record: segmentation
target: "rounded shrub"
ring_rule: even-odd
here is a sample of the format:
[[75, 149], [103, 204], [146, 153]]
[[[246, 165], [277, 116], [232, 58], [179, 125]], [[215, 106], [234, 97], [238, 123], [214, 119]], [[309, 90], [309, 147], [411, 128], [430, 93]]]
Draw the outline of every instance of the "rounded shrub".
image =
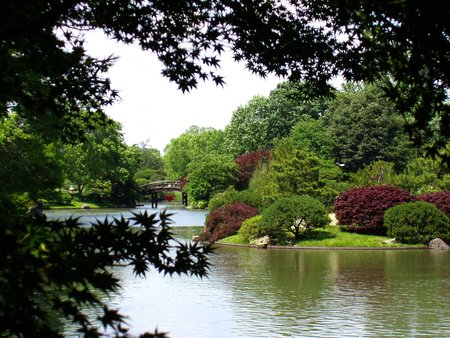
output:
[[209, 211], [216, 210], [226, 205], [233, 204], [231, 203], [237, 202], [246, 204], [258, 209], [261, 208], [262, 203], [262, 199], [261, 195], [249, 190], [240, 191], [234, 190], [228, 190], [222, 193], [216, 194], [209, 202]]
[[446, 215], [450, 218], [450, 191], [440, 191], [442, 192], [437, 192], [424, 194], [420, 196], [419, 195], [419, 200], [433, 204], [439, 209]]
[[242, 225], [240, 229], [239, 229], [238, 233], [242, 238], [244, 241], [249, 242], [259, 237], [260, 235], [259, 227], [259, 223], [262, 217], [263, 216], [259, 215], [246, 220], [242, 223]]
[[295, 195], [290, 197], [279, 199], [261, 213], [262, 217], [259, 226], [261, 234], [267, 235], [272, 239], [282, 242], [286, 239], [286, 233], [290, 232], [295, 235], [295, 239], [299, 239], [312, 229], [325, 227], [330, 221], [326, 207], [320, 202], [312, 197], [305, 195]]
[[440, 210], [433, 204], [421, 201], [401, 204], [388, 209], [385, 214], [384, 221], [388, 236], [394, 237], [405, 243], [415, 243], [428, 244], [433, 238], [440, 238], [445, 241], [450, 238], [450, 219]]
[[361, 233], [380, 234], [386, 234], [386, 229], [383, 223], [383, 218], [386, 210], [396, 205], [417, 201], [415, 197], [405, 190], [401, 190], [395, 187], [387, 185], [385, 186], [369, 186], [358, 188], [354, 188], [339, 195], [336, 199], [334, 207], [335, 216], [342, 229]]
[[236, 234], [244, 221], [258, 215], [259, 210], [243, 203], [235, 203], [230, 204], [216, 210], [210, 211], [206, 218], [205, 227], [205, 231], [199, 235], [199, 240], [204, 241], [214, 242], [220, 239]]

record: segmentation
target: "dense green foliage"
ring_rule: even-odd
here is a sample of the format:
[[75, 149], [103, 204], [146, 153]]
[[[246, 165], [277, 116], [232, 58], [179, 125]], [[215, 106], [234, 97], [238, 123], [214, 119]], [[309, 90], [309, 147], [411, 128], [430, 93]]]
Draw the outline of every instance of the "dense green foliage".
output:
[[210, 211], [218, 209], [226, 205], [231, 204], [235, 202], [243, 203], [258, 209], [262, 208], [262, 197], [258, 194], [250, 190], [239, 191], [233, 190], [227, 190], [222, 193], [215, 195], [209, 202], [208, 206]]
[[332, 134], [326, 127], [322, 119], [315, 120], [308, 116], [302, 118], [302, 120], [295, 125], [290, 134], [294, 144], [297, 149], [305, 149], [316, 154], [323, 159], [327, 159], [334, 158], [333, 151], [335, 147], [335, 141]]
[[365, 164], [363, 168], [358, 169], [357, 173], [350, 173], [350, 183], [353, 187], [360, 188], [365, 186], [386, 185], [393, 185], [396, 181], [394, 170], [394, 164], [389, 162], [381, 161], [377, 161], [369, 164]]
[[241, 227], [238, 231], [238, 235], [240, 236], [245, 243], [248, 243], [262, 235], [260, 234], [259, 222], [260, 222], [262, 218], [261, 214], [246, 220], [242, 223]]
[[344, 169], [349, 172], [355, 172], [372, 162], [381, 160], [395, 163], [397, 170], [402, 170], [410, 156], [411, 150], [407, 143], [406, 136], [402, 134], [402, 119], [388, 100], [382, 96], [382, 92], [376, 85], [354, 86], [349, 84], [345, 87], [345, 92], [339, 93], [330, 114], [330, 127], [329, 131], [333, 136], [335, 143], [334, 155], [336, 160], [345, 164]]
[[420, 195], [426, 193], [430, 193], [450, 189], [450, 177], [448, 173], [448, 169], [444, 167], [439, 163], [429, 158], [418, 157], [408, 163], [403, 173], [399, 174], [396, 180], [396, 184], [399, 188], [404, 189], [415, 195]]
[[[56, 315], [75, 324], [83, 337], [98, 337], [102, 333], [100, 327], [111, 329], [117, 337], [128, 337], [124, 316], [118, 310], [110, 308], [107, 303], [108, 298], [103, 296], [116, 292], [120, 287], [120, 282], [113, 275], [112, 267], [117, 268], [132, 266], [136, 276], [145, 276], [149, 268], [153, 267], [165, 274], [184, 274], [201, 277], [207, 275], [209, 264], [206, 260], [211, 248], [192, 244], [183, 244], [175, 241], [170, 230], [170, 215], [163, 212], [158, 215], [136, 214], [129, 220], [119, 219], [98, 221], [90, 227], [81, 227], [77, 219], [69, 219], [65, 221], [47, 221], [43, 218], [17, 217], [0, 217], [1, 226], [0, 231], [1, 286], [0, 291], [0, 335], [22, 337], [63, 337], [59, 327], [53, 322]], [[92, 319], [81, 309], [85, 306], [97, 307], [98, 318]], [[140, 337], [153, 337], [152, 333]]]
[[327, 108], [327, 101], [319, 99], [312, 100], [308, 95], [307, 87], [304, 83], [294, 82], [284, 82], [278, 84], [277, 88], [271, 91], [269, 97], [255, 96], [249, 101], [246, 106], [240, 106], [233, 113], [232, 119], [225, 129], [225, 143], [228, 151], [234, 156], [257, 151], [262, 148], [267, 149], [272, 148], [277, 140], [286, 137], [288, 137], [293, 127], [303, 118], [309, 117], [313, 119], [318, 119]]
[[319, 173], [321, 161], [315, 154], [305, 150], [299, 150], [294, 146], [293, 141], [288, 137], [277, 142], [276, 147], [273, 149], [268, 166], [262, 165], [256, 168], [250, 182], [250, 188], [262, 195], [266, 205], [270, 205], [279, 198], [305, 194], [315, 197], [325, 202], [329, 202], [338, 193], [334, 190], [319, 180]]
[[205, 155], [218, 155], [225, 154], [225, 151], [223, 147], [224, 137], [224, 132], [213, 128], [209, 128], [194, 126], [192, 126], [177, 138], [172, 139], [170, 143], [165, 147], [164, 151], [165, 153], [163, 158], [164, 168], [167, 173], [168, 178], [173, 179], [177, 179], [188, 174], [188, 165], [198, 157]]
[[221, 208], [212, 211], [207, 215], [205, 225], [205, 231], [199, 235], [199, 240], [204, 241], [214, 242], [220, 239], [236, 234], [244, 221], [258, 215], [259, 210], [243, 203], [235, 202], [229, 205], [226, 205]]
[[428, 244], [432, 239], [439, 238], [445, 241], [450, 240], [450, 219], [440, 210], [433, 204], [420, 201], [406, 203], [389, 208], [384, 215], [384, 224], [387, 230], [388, 236], [394, 237], [405, 243], [415, 243]]
[[330, 223], [327, 210], [323, 204], [317, 200], [309, 196], [303, 195], [297, 195], [286, 198], [281, 198], [276, 201], [261, 213], [262, 218], [258, 224], [259, 232], [263, 235], [268, 235], [270, 238], [282, 243], [286, 238], [286, 232], [291, 232], [296, 240], [306, 235], [311, 230], [315, 228], [322, 228]]
[[339, 195], [336, 199], [334, 206], [334, 212], [341, 228], [362, 233], [377, 234], [385, 234], [386, 230], [383, 224], [383, 218], [387, 209], [396, 205], [414, 201], [417, 199], [408, 192], [391, 186], [365, 186], [367, 187], [354, 188]]
[[236, 182], [237, 170], [236, 165], [233, 159], [226, 155], [219, 155], [205, 154], [202, 156], [198, 157], [189, 164], [187, 168], [188, 175], [186, 179], [187, 183], [183, 189], [189, 194], [191, 200], [196, 201], [203, 200], [207, 202], [214, 194], [225, 190]]
[[124, 141], [118, 124], [114, 124], [106, 128], [99, 128], [94, 132], [87, 133], [84, 142], [76, 145], [68, 145], [64, 147], [64, 158], [67, 168], [66, 172], [68, 179], [76, 185], [80, 198], [86, 186], [90, 186], [93, 191], [101, 197], [110, 200], [114, 203], [132, 205], [134, 204], [133, 185], [132, 180], [139, 167], [141, 159], [141, 151], [135, 146], [127, 146]]

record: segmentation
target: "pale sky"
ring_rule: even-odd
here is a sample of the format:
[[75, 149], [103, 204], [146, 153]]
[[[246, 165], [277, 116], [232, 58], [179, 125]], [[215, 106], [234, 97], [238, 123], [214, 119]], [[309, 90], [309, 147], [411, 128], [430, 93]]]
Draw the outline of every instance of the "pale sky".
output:
[[247, 71], [242, 63], [238, 64], [231, 59], [222, 60], [220, 74], [225, 77], [226, 84], [224, 88], [215, 86], [214, 82], [200, 83], [198, 88], [184, 94], [178, 89], [176, 84], [161, 76], [161, 65], [155, 55], [150, 52], [144, 52], [137, 46], [126, 46], [107, 39], [101, 32], [92, 32], [86, 35], [87, 42], [85, 46], [89, 55], [100, 58], [113, 54], [121, 57], [110, 70], [109, 75], [113, 88], [118, 90], [122, 100], [111, 107], [106, 107], [106, 113], [116, 121], [122, 123], [125, 140], [128, 145], [136, 144], [149, 138], [151, 147], [156, 148], [163, 154], [163, 150], [172, 138], [177, 138], [192, 125], [222, 129], [230, 123], [233, 112], [240, 106], [245, 106], [250, 99], [256, 95], [268, 96], [271, 92], [282, 79], [270, 76], [265, 80]]

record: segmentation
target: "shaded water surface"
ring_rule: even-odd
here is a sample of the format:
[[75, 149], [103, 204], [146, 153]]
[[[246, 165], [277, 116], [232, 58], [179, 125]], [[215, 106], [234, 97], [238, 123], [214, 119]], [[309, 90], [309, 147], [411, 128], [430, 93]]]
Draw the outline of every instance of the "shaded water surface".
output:
[[[156, 329], [170, 332], [170, 337], [345, 337], [447, 337], [450, 329], [450, 307], [448, 300], [450, 289], [450, 252], [425, 250], [363, 251], [323, 251], [260, 249], [219, 246], [211, 259], [213, 265], [209, 278], [164, 277], [153, 271], [148, 274], [146, 279], [134, 277], [130, 268], [115, 268], [115, 274], [121, 278], [123, 287], [121, 294], [110, 299], [111, 304], [121, 309], [131, 327], [130, 333], [135, 335]], [[178, 223], [174, 229], [180, 239], [188, 239], [202, 230], [200, 226], [183, 226]]]

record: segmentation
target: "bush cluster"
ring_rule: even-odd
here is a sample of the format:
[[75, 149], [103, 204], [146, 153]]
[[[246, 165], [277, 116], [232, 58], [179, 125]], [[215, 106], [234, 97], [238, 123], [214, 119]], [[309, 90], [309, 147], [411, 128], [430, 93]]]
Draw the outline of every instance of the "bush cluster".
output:
[[295, 239], [299, 239], [312, 229], [316, 228], [325, 227], [330, 221], [326, 207], [320, 202], [312, 197], [305, 195], [296, 195], [291, 197], [278, 199], [269, 207], [262, 212], [262, 218], [259, 224], [260, 231], [263, 235], [267, 235], [272, 239], [282, 242], [286, 239], [286, 232], [294, 233]]
[[419, 197], [419, 200], [433, 204], [439, 209], [446, 215], [450, 218], [450, 191], [443, 191], [439, 192], [429, 193], [424, 194]]
[[232, 190], [228, 190], [222, 193], [217, 194], [210, 200], [208, 206], [210, 211], [218, 209], [226, 205], [232, 204], [233, 202], [243, 203], [253, 207], [260, 209], [262, 205], [262, 196], [250, 190], [240, 191]]
[[386, 210], [396, 205], [416, 201], [415, 197], [405, 190], [401, 190], [395, 187], [389, 186], [366, 186], [359, 188], [354, 188], [339, 195], [336, 200], [334, 207], [334, 211], [337, 219], [342, 228], [346, 230], [362, 233], [381, 234], [385, 234], [386, 230], [383, 224], [383, 218]]
[[384, 219], [384, 224], [387, 230], [387, 234], [392, 237], [396, 238], [405, 243], [415, 243], [428, 244], [433, 238], [440, 238], [445, 241], [450, 238], [450, 220], [446, 215], [433, 204], [421, 201], [401, 204], [388, 209], [385, 214]]
[[246, 220], [256, 216], [259, 212], [259, 209], [255, 208], [243, 203], [235, 202], [229, 205], [226, 205], [216, 210], [210, 211], [206, 218], [205, 227], [205, 231], [199, 235], [199, 240], [204, 241], [214, 242], [220, 239], [236, 234], [241, 227], [242, 223]]

